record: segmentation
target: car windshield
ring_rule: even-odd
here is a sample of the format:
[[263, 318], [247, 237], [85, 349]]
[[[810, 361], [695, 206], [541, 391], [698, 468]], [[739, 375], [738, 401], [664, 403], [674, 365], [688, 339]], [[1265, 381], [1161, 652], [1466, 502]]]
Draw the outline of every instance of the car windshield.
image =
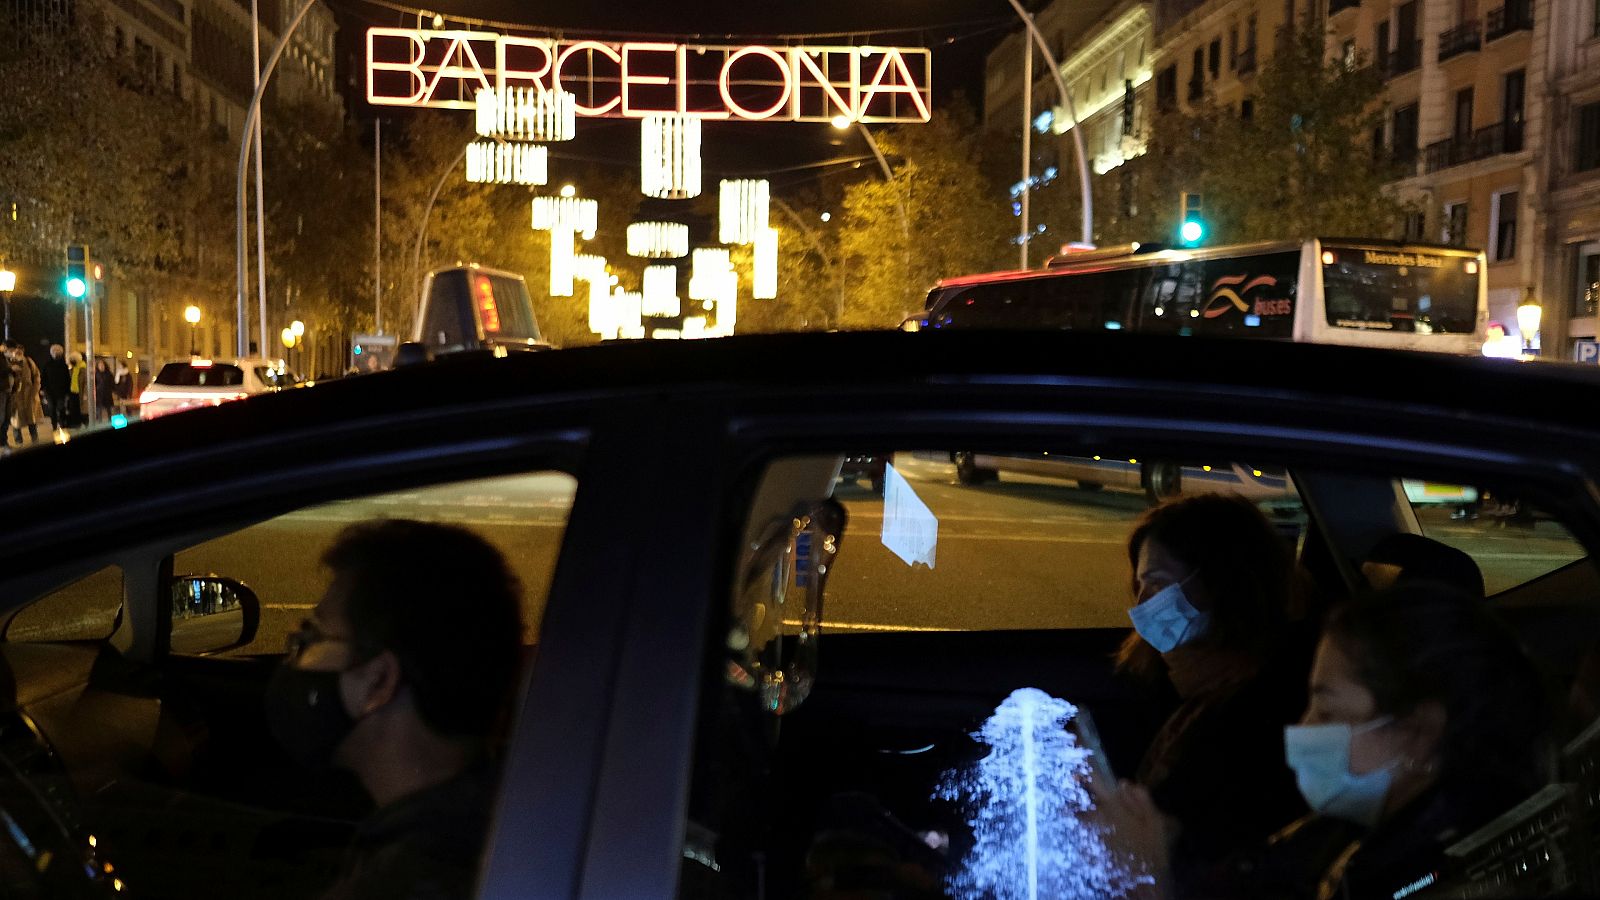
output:
[[245, 376], [243, 369], [236, 365], [219, 363], [205, 364], [183, 363], [170, 363], [162, 367], [155, 380], [156, 386], [179, 387], [233, 387], [243, 385]]

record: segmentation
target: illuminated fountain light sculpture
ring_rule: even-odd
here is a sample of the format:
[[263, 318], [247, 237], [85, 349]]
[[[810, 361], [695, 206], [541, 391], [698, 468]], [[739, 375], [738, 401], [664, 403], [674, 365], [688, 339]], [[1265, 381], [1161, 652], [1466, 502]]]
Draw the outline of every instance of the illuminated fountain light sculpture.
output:
[[769, 223], [769, 183], [765, 180], [738, 179], [721, 181], [719, 197], [719, 242], [726, 244], [752, 244]]
[[778, 277], [778, 229], [768, 227], [760, 230], [756, 236], [753, 249], [752, 295], [753, 299], [775, 299], [777, 295]]
[[650, 316], [665, 317], [675, 317], [681, 314], [681, 305], [677, 290], [677, 267], [672, 265], [652, 265], [645, 268], [643, 275], [643, 313]]
[[629, 224], [627, 230], [627, 251], [630, 256], [645, 258], [680, 258], [688, 255], [689, 231], [687, 225], [680, 223], [648, 221]]
[[577, 232], [586, 240], [592, 240], [597, 230], [598, 218], [598, 204], [596, 200], [575, 197], [557, 196], [537, 196], [532, 199], [532, 228], [536, 230]]
[[641, 131], [641, 191], [647, 196], [663, 199], [685, 199], [699, 196], [702, 188], [701, 157], [701, 119], [682, 115], [653, 115], [643, 117]]
[[551, 90], [535, 86], [511, 86], [502, 90], [480, 89], [475, 94], [476, 111], [475, 124], [478, 135], [516, 141], [556, 142], [570, 140], [575, 136], [576, 97], [566, 90]]
[[475, 141], [468, 145], [466, 156], [466, 180], [475, 183], [542, 185], [548, 183], [548, 149], [542, 145], [520, 142]]
[[1012, 693], [972, 737], [991, 748], [987, 755], [974, 765], [946, 776], [935, 796], [968, 804], [973, 844], [946, 884], [950, 895], [959, 898], [1090, 898], [1123, 896], [1151, 878], [1140, 875], [1108, 848], [1096, 824], [1082, 817], [1095, 807], [1087, 786], [1091, 775], [1090, 752], [1066, 726], [1079, 714], [1075, 706], [1035, 688], [1022, 688]]

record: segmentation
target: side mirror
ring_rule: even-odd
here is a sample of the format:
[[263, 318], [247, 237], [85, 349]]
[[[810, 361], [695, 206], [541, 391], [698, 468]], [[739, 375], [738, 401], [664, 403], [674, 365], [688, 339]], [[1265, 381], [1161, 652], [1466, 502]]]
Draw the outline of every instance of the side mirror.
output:
[[251, 589], [234, 579], [213, 575], [185, 575], [172, 578], [170, 594], [171, 627], [170, 648], [173, 653], [188, 655], [209, 655], [245, 646], [255, 639], [260, 623], [261, 602]]
[[432, 356], [427, 346], [419, 342], [409, 341], [398, 344], [393, 361], [393, 367], [399, 367], [419, 364], [431, 361]]

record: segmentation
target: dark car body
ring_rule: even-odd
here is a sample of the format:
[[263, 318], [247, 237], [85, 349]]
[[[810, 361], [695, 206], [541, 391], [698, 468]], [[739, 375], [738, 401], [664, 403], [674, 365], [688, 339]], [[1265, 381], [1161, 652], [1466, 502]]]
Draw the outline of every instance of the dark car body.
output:
[[[183, 547], [312, 505], [537, 467], [570, 474], [578, 483], [556, 557], [538, 641], [509, 741], [480, 897], [625, 898], [748, 895], [730, 850], [716, 871], [683, 872], [708, 852], [693, 840], [705, 822], [699, 755], [731, 738], [712, 728], [730, 595], [737, 592], [753, 495], [773, 461], [804, 455], [849, 458], [863, 448], [1013, 450], [1131, 447], [1209, 459], [1281, 460], [1294, 467], [1310, 518], [1300, 559], [1328, 584], [1354, 589], [1360, 549], [1409, 515], [1386, 473], [1497, 486], [1560, 518], [1583, 549], [1600, 545], [1600, 374], [1565, 367], [1266, 342], [1226, 342], [1102, 334], [966, 333], [808, 335], [626, 345], [431, 363], [244, 400], [0, 461], [0, 501], [8, 515], [0, 552], [0, 600], [12, 611], [116, 563], [123, 574], [116, 633], [104, 640], [0, 645], [15, 711], [37, 724], [41, 743], [81, 760], [100, 752], [81, 736], [84, 715], [114, 733], [147, 708], [164, 724], [183, 709], [216, 740], [259, 749], [265, 733], [250, 717], [274, 657], [175, 655], [167, 582]], [[1117, 735], [1134, 731], [1130, 703], [1108, 687], [1108, 656], [1127, 629], [825, 633], [810, 710], [785, 721], [788, 736], [854, 717], [872, 699], [909, 697], [814, 746], [857, 739], [913, 749], [968, 733], [1023, 657], [1052, 661], [1042, 677], [1090, 699], [1115, 758]], [[1600, 630], [1600, 580], [1588, 558], [1506, 592], [1503, 603], [1522, 633], [1569, 679]], [[279, 762], [264, 750], [172, 776], [185, 794], [227, 798]], [[786, 799], [846, 783], [846, 762], [779, 755], [772, 771], [795, 772]], [[173, 832], [160, 851], [124, 842], [125, 855], [199, 872], [203, 854], [177, 837], [190, 807], [162, 802]], [[88, 687], [116, 704], [62, 711], [55, 697]], [[1515, 865], [1484, 850], [1473, 864], [1490, 877]], [[767, 828], [747, 833], [782, 835], [785, 810], [760, 808]], [[876, 539], [871, 520], [848, 532], [863, 549]], [[1506, 825], [1533, 840], [1544, 833], [1521, 822]], [[1594, 835], [1592, 819], [1570, 825], [1574, 835]], [[734, 883], [694, 889], [702, 876]]]

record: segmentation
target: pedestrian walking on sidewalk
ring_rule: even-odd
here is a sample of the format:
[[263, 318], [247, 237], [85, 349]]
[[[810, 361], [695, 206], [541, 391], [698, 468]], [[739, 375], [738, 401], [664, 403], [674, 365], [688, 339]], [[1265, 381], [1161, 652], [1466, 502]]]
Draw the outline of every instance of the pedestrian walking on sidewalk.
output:
[[38, 422], [44, 417], [40, 402], [41, 374], [39, 367], [28, 357], [19, 343], [15, 341], [6, 341], [4, 347], [11, 367], [10, 416], [9, 421], [14, 439], [18, 444], [22, 444], [22, 430], [27, 427], [32, 442], [38, 441]]
[[49, 349], [49, 357], [42, 367], [34, 366], [40, 373], [44, 396], [49, 408], [49, 415], [54, 429], [59, 430], [68, 424], [66, 417], [66, 398], [70, 388], [71, 374], [64, 353], [64, 348], [59, 344], [53, 344]]
[[109, 421], [115, 406], [114, 379], [109, 362], [102, 359], [95, 362], [94, 379], [95, 421]]

